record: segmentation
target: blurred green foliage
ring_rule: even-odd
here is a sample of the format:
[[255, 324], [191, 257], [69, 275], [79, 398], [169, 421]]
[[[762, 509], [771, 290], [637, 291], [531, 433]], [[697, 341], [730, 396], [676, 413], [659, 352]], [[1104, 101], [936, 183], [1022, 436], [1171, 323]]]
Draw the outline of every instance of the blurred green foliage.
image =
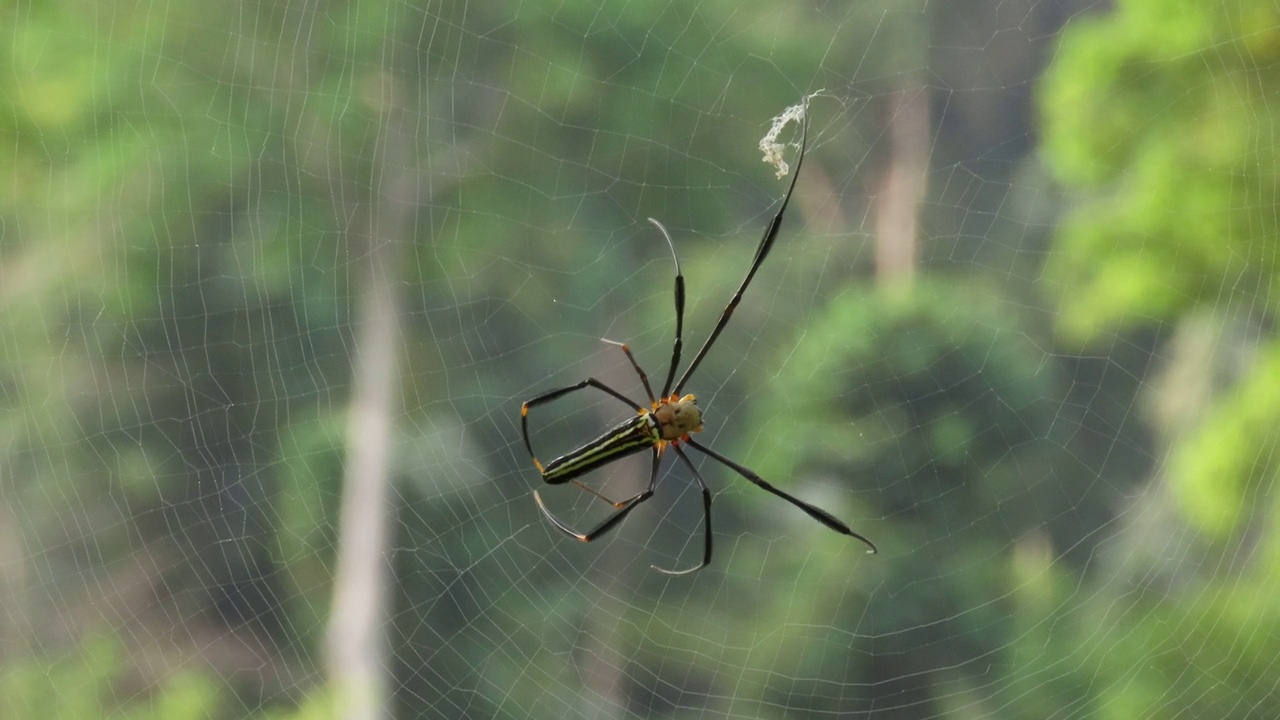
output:
[[5, 704], [7, 717], [53, 720], [93, 720], [109, 718], [137, 720], [216, 717], [220, 712], [219, 688], [216, 679], [193, 673], [174, 673], [159, 690], [142, 687], [141, 678], [130, 677], [122, 660], [125, 650], [119, 639], [105, 635], [95, 635], [84, 638], [74, 651], [46, 661], [26, 659], [8, 663], [0, 671], [0, 698]]
[[[396, 441], [395, 605], [386, 626], [397, 717], [1046, 717], [1280, 717], [1269, 677], [1277, 647], [1275, 493], [1280, 421], [1280, 346], [1274, 334], [1279, 12], [1264, 1], [1127, 0], [1069, 21], [1039, 91], [1043, 162], [1067, 190], [1060, 199], [1035, 159], [1028, 107], [1007, 104], [1036, 80], [1035, 52], [1056, 35], [1032, 31], [1051, 3], [864, 2], [855, 9], [768, 2], [171, 3], [21, 2], [0, 9], [0, 376], [0, 709], [4, 718], [199, 717], [323, 718], [332, 713], [322, 671], [353, 335], [354, 267], [393, 169], [414, 180], [398, 275], [406, 349]], [[720, 469], [703, 467], [715, 499], [716, 564], [680, 581], [650, 572], [701, 552], [700, 507], [682, 470], [664, 476], [659, 496], [605, 541], [582, 547], [547, 529], [528, 495], [536, 480], [518, 438], [517, 404], [540, 390], [623, 367], [599, 336], [629, 341], [653, 377], [665, 369], [672, 327], [670, 258], [645, 217], [671, 227], [689, 283], [688, 342], [696, 347], [742, 274], [782, 187], [754, 150], [771, 117], [816, 89], [807, 169], [779, 243], [694, 383], [709, 417], [705, 441], [844, 519], [881, 545], [878, 558]], [[914, 283], [875, 282], [862, 221], [886, 164], [892, 92], [924, 85], [938, 101], [919, 275]], [[592, 398], [538, 413], [537, 446], [567, 449], [622, 410]], [[547, 498], [584, 524], [604, 512], [592, 499], [558, 487]], [[644, 481], [644, 468], [623, 464], [598, 478], [610, 494]], [[1008, 44], [1007, 8], [1032, 42]], [[388, 150], [389, 128], [410, 136], [409, 151]]]
[[[1068, 27], [1042, 89], [1046, 153], [1054, 169], [1080, 199], [1064, 222], [1049, 270], [1052, 291], [1058, 295], [1060, 335], [1070, 343], [1103, 348], [1133, 329], [1162, 322], [1177, 328], [1167, 367], [1152, 389], [1158, 453], [1167, 456], [1131, 515], [1155, 518], [1130, 530], [1114, 552], [1122, 571], [1144, 590], [1127, 598], [1106, 593], [1082, 609], [1090, 618], [1081, 639], [1098, 660], [1097, 717], [1271, 717], [1280, 712], [1268, 675], [1280, 613], [1268, 599], [1278, 572], [1274, 493], [1280, 444], [1280, 342], [1274, 334], [1277, 230], [1275, 206], [1280, 164], [1275, 142], [1280, 94], [1280, 11], [1273, 3], [1255, 0], [1212, 3], [1133, 1], [1119, 2], [1115, 12], [1084, 19]], [[1179, 568], [1166, 560], [1172, 545], [1187, 543], [1188, 562]]]
[[1060, 328], [1065, 337], [1080, 341], [1107, 329], [1173, 319], [1198, 304], [1247, 307], [1273, 294], [1276, 265], [1269, 243], [1259, 239], [1274, 237], [1278, 228], [1269, 207], [1277, 186], [1276, 117], [1272, 111], [1280, 81], [1275, 59], [1280, 50], [1279, 10], [1269, 2], [1242, 0], [1214, 4], [1184, 0], [1176, 2], [1122, 2], [1115, 14], [1081, 19], [1064, 32], [1054, 64], [1043, 82], [1044, 149], [1056, 171], [1072, 186], [1100, 190], [1068, 215], [1060, 234], [1059, 255], [1051, 265], [1053, 286], [1062, 293]]

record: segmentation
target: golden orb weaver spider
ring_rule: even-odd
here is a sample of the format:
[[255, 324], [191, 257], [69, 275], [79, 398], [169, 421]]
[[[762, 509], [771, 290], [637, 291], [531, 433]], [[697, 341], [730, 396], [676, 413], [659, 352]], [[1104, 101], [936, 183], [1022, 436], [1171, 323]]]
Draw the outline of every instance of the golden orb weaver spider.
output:
[[[686, 445], [721, 463], [761, 489], [786, 500], [828, 528], [863, 542], [872, 554], [877, 552], [876, 545], [828, 512], [776, 488], [753, 471], [714, 450], [693, 440], [691, 434], [703, 431], [702, 415], [694, 394], [679, 394], [730, 320], [743, 295], [773, 245], [796, 184], [807, 147], [808, 118], [804, 112], [800, 153], [788, 191], [759, 243], [748, 272], [699, 351], [677, 382], [674, 377], [681, 359], [685, 294], [685, 284], [671, 236], [659, 221], [649, 218], [662, 234], [671, 249], [676, 271], [674, 288], [676, 325], [672, 355], [662, 391], [655, 399], [647, 375], [624, 343], [604, 340], [619, 347], [639, 377], [650, 402], [647, 408], [593, 377], [537, 396], [521, 404], [522, 439], [544, 483], [555, 485], [569, 482], [612, 505], [617, 510], [589, 532], [581, 533], [566, 525], [548, 510], [537, 490], [533, 491], [537, 505], [553, 526], [568, 536], [589, 543], [614, 529], [638, 506], [653, 496], [663, 453], [669, 446], [692, 473], [701, 488], [705, 531], [704, 552], [701, 563], [685, 570], [652, 569], [671, 575], [684, 575], [701, 569], [711, 562], [713, 543], [711, 516], [712, 497], [709, 488], [681, 446]], [[545, 464], [539, 461], [530, 442], [527, 423], [529, 409], [590, 386], [627, 404], [638, 413], [591, 441]], [[623, 501], [614, 501], [576, 479], [581, 476], [647, 448], [652, 452], [650, 479], [645, 490]]]

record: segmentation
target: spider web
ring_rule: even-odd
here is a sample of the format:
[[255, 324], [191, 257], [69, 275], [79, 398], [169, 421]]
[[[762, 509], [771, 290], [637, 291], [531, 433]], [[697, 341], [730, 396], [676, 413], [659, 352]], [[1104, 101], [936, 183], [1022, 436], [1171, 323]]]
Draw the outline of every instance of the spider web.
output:
[[[0, 199], [0, 714], [7, 718], [1270, 718], [1280, 716], [1273, 493], [1280, 412], [1274, 316], [1276, 8], [1260, 0], [1083, 2], [645, 3], [210, 3], [27, 2], [4, 8], [4, 192]], [[671, 254], [647, 217], [669, 227], [688, 285], [684, 364], [711, 331], [781, 200], [799, 152], [794, 124], [770, 125], [810, 95], [807, 159], [780, 236], [722, 336], [688, 385], [705, 413], [702, 441], [877, 542], [877, 556], [715, 463], [694, 459], [714, 494], [712, 565], [682, 578], [649, 569], [694, 566], [703, 553], [703, 511], [695, 478], [667, 454], [654, 498], [592, 544], [565, 538], [540, 515], [532, 491], [573, 528], [594, 528], [612, 509], [587, 492], [542, 484], [520, 438], [520, 402], [592, 376], [637, 399], [645, 393], [613, 340], [628, 342], [656, 387], [665, 379], [674, 329]], [[544, 461], [584, 443], [634, 412], [589, 388], [530, 411], [531, 439]], [[649, 480], [645, 453], [581, 479], [612, 499], [634, 496]]]

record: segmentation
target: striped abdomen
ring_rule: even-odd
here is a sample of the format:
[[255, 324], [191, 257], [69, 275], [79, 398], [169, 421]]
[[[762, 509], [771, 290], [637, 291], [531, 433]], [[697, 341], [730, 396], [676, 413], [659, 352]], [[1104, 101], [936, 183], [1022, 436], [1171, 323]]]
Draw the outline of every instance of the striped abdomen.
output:
[[592, 441], [549, 462], [542, 471], [543, 481], [552, 484], [563, 483], [590, 472], [616, 460], [652, 447], [662, 440], [661, 430], [655, 418], [647, 413], [626, 420]]

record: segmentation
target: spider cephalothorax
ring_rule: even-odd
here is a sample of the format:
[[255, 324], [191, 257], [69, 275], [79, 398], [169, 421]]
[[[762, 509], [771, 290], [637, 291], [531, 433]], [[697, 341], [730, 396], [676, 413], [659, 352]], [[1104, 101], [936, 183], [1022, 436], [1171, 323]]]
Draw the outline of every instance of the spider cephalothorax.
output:
[[663, 440], [671, 442], [687, 440], [689, 434], [703, 431], [702, 414], [697, 404], [695, 395], [687, 394], [682, 397], [673, 394], [655, 403], [652, 413], [659, 424], [660, 433]]

